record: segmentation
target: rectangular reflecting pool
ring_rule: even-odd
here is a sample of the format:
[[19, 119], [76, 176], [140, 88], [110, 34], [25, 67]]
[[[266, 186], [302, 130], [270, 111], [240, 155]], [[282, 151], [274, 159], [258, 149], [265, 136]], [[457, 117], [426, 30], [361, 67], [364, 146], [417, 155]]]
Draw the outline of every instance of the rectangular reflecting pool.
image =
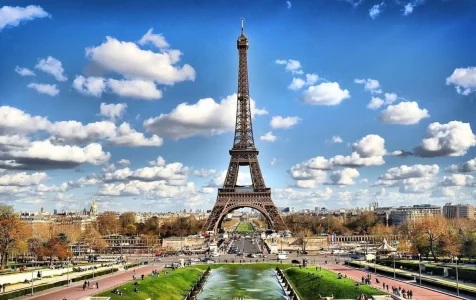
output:
[[288, 299], [281, 287], [276, 277], [273, 269], [254, 269], [243, 266], [243, 268], [228, 268], [224, 267], [212, 270], [212, 271], [198, 298], [200, 300], [225, 299], [233, 300], [244, 299], [248, 300], [253, 299], [277, 299]]

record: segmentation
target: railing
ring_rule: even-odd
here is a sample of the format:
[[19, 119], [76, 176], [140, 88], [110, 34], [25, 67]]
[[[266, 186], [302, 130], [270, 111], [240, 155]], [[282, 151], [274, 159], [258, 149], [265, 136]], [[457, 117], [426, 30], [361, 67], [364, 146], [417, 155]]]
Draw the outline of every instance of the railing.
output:
[[286, 293], [290, 300], [301, 300], [301, 299], [290, 283], [285, 274], [278, 268], [280, 267], [276, 267], [276, 276], [284, 291]]
[[209, 266], [205, 272], [204, 272], [193, 286], [185, 297], [184, 300], [196, 300], [198, 296], [201, 292], [206, 281], [207, 280], [211, 270]]

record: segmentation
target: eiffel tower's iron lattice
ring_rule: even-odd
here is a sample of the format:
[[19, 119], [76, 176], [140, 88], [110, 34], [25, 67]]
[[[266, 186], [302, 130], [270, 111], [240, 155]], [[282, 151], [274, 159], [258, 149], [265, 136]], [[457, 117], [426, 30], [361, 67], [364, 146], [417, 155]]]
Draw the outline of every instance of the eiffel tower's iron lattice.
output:
[[[255, 209], [261, 212], [267, 220], [269, 227], [279, 230], [285, 229], [285, 225], [271, 197], [271, 189], [266, 186], [261, 171], [258, 160], [259, 151], [255, 148], [252, 126], [248, 76], [247, 60], [248, 40], [244, 33], [243, 18], [242, 20], [241, 35], [238, 37], [237, 44], [239, 59], [238, 87], [236, 121], [234, 140], [232, 149], [229, 152], [231, 156], [230, 162], [223, 187], [218, 189], [218, 193], [217, 200], [203, 230], [217, 232], [224, 217], [232, 211], [240, 208], [247, 207]], [[240, 166], [249, 166], [252, 184], [251, 186], [237, 186], [237, 179]]]

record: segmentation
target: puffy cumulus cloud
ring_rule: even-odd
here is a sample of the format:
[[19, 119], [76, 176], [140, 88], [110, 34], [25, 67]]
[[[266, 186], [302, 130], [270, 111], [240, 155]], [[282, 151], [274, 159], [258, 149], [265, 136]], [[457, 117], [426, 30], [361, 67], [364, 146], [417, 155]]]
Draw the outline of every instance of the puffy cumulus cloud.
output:
[[41, 94], [45, 94], [53, 97], [59, 94], [60, 92], [56, 85], [55, 84], [51, 85], [52, 84], [45, 84], [31, 83], [27, 85], [27, 87], [35, 90], [39, 93]]
[[299, 100], [307, 104], [318, 105], [337, 105], [341, 103], [345, 99], [350, 98], [350, 94], [348, 90], [340, 88], [339, 83], [335, 82], [324, 82], [317, 85], [313, 85], [303, 92]]
[[148, 161], [148, 164], [152, 166], [165, 166], [166, 162], [164, 158], [162, 156], [158, 156], [155, 160], [151, 161]]
[[292, 80], [292, 81], [288, 87], [288, 89], [292, 90], [296, 90], [294, 91], [301, 89], [306, 83], [306, 81], [300, 78], [295, 78], [295, 76]]
[[343, 143], [343, 139], [339, 136], [333, 136], [332, 138], [332, 142], [335, 143]]
[[382, 106], [383, 106], [385, 102], [379, 97], [372, 97], [372, 98], [368, 105], [367, 104], [367, 108], [374, 110], [378, 109]]
[[121, 118], [124, 114], [126, 110], [127, 106], [128, 105], [124, 103], [112, 104], [101, 103], [100, 108], [100, 115], [104, 116], [113, 120]]
[[183, 163], [176, 162], [161, 166], [157, 166], [140, 168], [134, 171], [127, 168], [117, 170], [111, 173], [104, 173], [104, 180], [108, 182], [123, 181], [133, 181], [133, 180], [150, 182], [155, 181], [165, 181], [169, 185], [177, 186], [185, 183], [188, 177], [189, 169], [188, 167], [183, 166]]
[[116, 134], [108, 138], [108, 143], [113, 145], [117, 145], [139, 147], [148, 147], [146, 146], [155, 147], [159, 147], [163, 145], [163, 139], [156, 135], [153, 135], [149, 138], [145, 137], [145, 135], [132, 129], [128, 123], [122, 123], [116, 130]]
[[413, 193], [417, 194], [422, 193], [427, 193], [435, 187], [435, 183], [432, 177], [423, 177], [421, 178], [410, 178], [399, 180], [379, 180], [371, 186], [397, 187], [398, 187], [400, 193]]
[[[197, 135], [216, 135], [233, 131], [235, 126], [237, 98], [237, 94], [233, 94], [221, 100], [218, 104], [211, 98], [200, 99], [196, 104], [181, 103], [169, 113], [145, 120], [143, 124], [147, 131], [155, 133], [161, 136], [165, 136], [177, 139], [186, 138]], [[252, 116], [266, 114], [266, 110], [260, 110], [256, 109], [255, 101], [250, 99], [251, 112]]]
[[385, 174], [379, 177], [379, 179], [384, 180], [400, 180], [409, 178], [413, 178], [432, 177], [438, 174], [439, 170], [439, 166], [435, 164], [433, 165], [425, 165], [417, 164], [412, 166], [403, 165], [399, 167], [396, 167], [388, 169]]
[[28, 144], [27, 146], [15, 148], [5, 152], [0, 152], [0, 168], [10, 169], [33, 170], [49, 169], [68, 168], [74, 168], [84, 163], [96, 165], [102, 164], [108, 161], [110, 157], [110, 153], [105, 153], [100, 144], [94, 143], [88, 145], [84, 147], [64, 145], [54, 145], [48, 140], [43, 141], [35, 141]]
[[444, 176], [442, 180], [439, 183], [439, 185], [444, 187], [449, 186], [459, 186], [472, 187], [476, 187], [476, 178], [471, 175], [461, 174], [453, 174], [449, 176]]
[[211, 194], [215, 192], [215, 188], [209, 187], [203, 187], [199, 189], [199, 193], [207, 194]]
[[108, 79], [100, 77], [91, 77], [85, 78], [84, 76], [78, 75], [73, 82], [73, 87], [79, 92], [84, 95], [89, 96], [101, 97], [104, 92], [109, 92], [124, 97], [147, 100], [156, 100], [162, 98], [162, 91], [158, 89], [156, 85], [153, 81], [141, 80], [137, 79], [131, 80], [124, 80]]
[[368, 183], [368, 179], [367, 178], [363, 178], [359, 180], [359, 183]]
[[36, 76], [36, 74], [31, 70], [27, 68], [24, 68], [17, 66], [16, 65], [15, 72], [22, 76]]
[[372, 6], [369, 10], [369, 16], [373, 19], [374, 19], [379, 16], [383, 9], [384, 3], [384, 2], [379, 3], [381, 4], [376, 4]]
[[363, 84], [365, 90], [370, 92], [373, 93], [382, 93], [380, 84], [378, 80], [372, 79], [368, 78], [370, 79], [354, 79], [354, 83], [361, 84]]
[[[172, 85], [179, 82], [195, 79], [195, 71], [192, 66], [186, 64], [182, 66], [177, 65], [182, 54], [179, 50], [168, 49], [164, 49], [162, 44], [158, 52], [140, 49], [137, 44], [133, 42], [120, 41], [112, 37], [107, 36], [105, 41], [99, 46], [87, 48], [86, 55], [91, 61], [105, 70], [119, 74], [127, 78], [140, 79], [148, 81], [153, 81], [160, 84]], [[151, 30], [143, 36], [141, 40], [143, 44], [151, 42], [158, 42], [157, 35], [153, 35]]]
[[133, 180], [126, 183], [121, 183], [117, 184], [107, 183], [100, 188], [96, 194], [102, 196], [131, 196], [148, 195], [153, 197], [166, 198], [176, 198], [182, 195], [196, 192], [195, 191], [194, 183], [190, 182], [183, 186], [173, 186], [167, 185], [166, 181], [156, 181], [146, 182], [137, 180]]
[[453, 199], [457, 196], [459, 191], [458, 188], [459, 187], [440, 187], [432, 191], [431, 196], [433, 198], [449, 198]]
[[214, 169], [202, 169], [198, 170], [194, 170], [192, 174], [198, 177], [206, 178], [216, 174], [217, 171]]
[[[385, 143], [384, 139], [377, 135], [368, 135], [353, 144], [353, 153], [349, 156], [338, 155], [328, 159], [321, 156], [316, 157], [292, 167], [287, 171], [290, 177], [294, 180], [296, 180], [296, 185], [300, 187], [312, 188], [316, 186], [317, 184], [326, 182], [327, 174], [325, 171], [339, 167], [356, 168], [366, 166], [376, 166], [384, 164], [383, 156], [386, 154]], [[345, 177], [344, 175], [353, 174], [357, 174], [353, 171], [348, 170], [344, 172], [342, 171], [336, 173], [336, 180], [338, 181], [338, 176]], [[348, 177], [343, 179], [349, 182]]]
[[312, 85], [314, 84], [319, 80], [319, 76], [317, 74], [313, 73], [311, 74], [306, 74], [306, 85]]
[[356, 169], [352, 168], [344, 168], [344, 169], [333, 171], [330, 177], [331, 182], [330, 182], [326, 184], [333, 185], [352, 185], [355, 183], [353, 179], [359, 176], [360, 174]]
[[446, 85], [455, 85], [457, 93], [461, 94], [466, 96], [475, 91], [476, 91], [476, 67], [472, 67], [462, 68], [456, 68], [452, 74], [446, 78]]
[[303, 72], [301, 69], [302, 67], [299, 61], [291, 59], [285, 60], [276, 59], [275, 63], [281, 65], [285, 65], [286, 72], [287, 71], [289, 71], [293, 73], [294, 74], [303, 74]]
[[277, 137], [274, 135], [273, 135], [271, 131], [269, 132], [268, 132], [264, 135], [260, 137], [260, 140], [269, 142], [273, 142], [277, 140]]
[[398, 100], [398, 95], [395, 93], [386, 93], [384, 94], [385, 98], [385, 104], [388, 105], [389, 105], [393, 103]]
[[452, 121], [446, 124], [440, 124], [439, 122], [431, 123], [428, 127], [424, 137], [420, 145], [413, 149], [414, 154], [421, 157], [457, 156], [463, 156], [467, 152], [469, 148], [476, 145], [476, 138], [472, 131], [469, 123], [465, 123], [458, 121]]
[[[102, 183], [102, 179], [95, 174], [90, 174], [90, 175], [83, 177], [80, 178], [76, 180], [73, 180], [65, 182], [60, 185], [58, 190], [62, 192], [68, 191], [72, 189], [84, 187], [89, 186], [94, 186], [99, 184]], [[45, 188], [48, 189], [48, 187]]]
[[417, 102], [400, 102], [399, 104], [393, 105], [388, 106], [385, 110], [382, 111], [379, 117], [379, 120], [384, 123], [396, 124], [409, 125], [417, 124], [422, 119], [431, 117], [430, 116], [427, 109], [420, 109]]
[[270, 124], [271, 128], [275, 129], [282, 128], [290, 128], [300, 122], [301, 120], [299, 117], [295, 116], [287, 117], [277, 116], [273, 116], [270, 122]]
[[460, 164], [453, 164], [449, 166], [445, 169], [446, 172], [457, 173], [465, 173], [476, 172], [476, 158], [475, 158], [465, 162], [464, 162]]
[[24, 7], [15, 6], [17, 7], [7, 6], [3, 6], [0, 10], [0, 31], [6, 27], [11, 26], [9, 27], [14, 27], [19, 25], [20, 23], [30, 21], [35, 19], [40, 18], [50, 17], [50, 14], [45, 11], [41, 6], [33, 5], [28, 6]]
[[[212, 187], [219, 188], [223, 187], [227, 172], [227, 170], [223, 170], [212, 178], [206, 186], [207, 187]], [[242, 185], [246, 186], [251, 184], [251, 176], [249, 172], [239, 172], [238, 174], [237, 185]]]
[[35, 132], [39, 130], [47, 130], [51, 125], [47, 118], [38, 116], [32, 116], [19, 109], [13, 107], [7, 106], [0, 106], [0, 134], [11, 133], [28, 133]]
[[28, 174], [25, 172], [20, 172], [18, 173], [8, 173], [0, 177], [0, 186], [26, 186], [37, 185], [48, 178], [47, 174], [43, 172], [37, 172], [32, 174]]
[[60, 61], [55, 58], [51, 56], [49, 56], [45, 59], [40, 59], [38, 63], [35, 66], [35, 68], [40, 70], [55, 77], [56, 80], [61, 81], [67, 81], [67, 78], [64, 72], [61, 61]]
[[142, 45], [151, 44], [155, 46], [160, 49], [168, 48], [170, 46], [169, 45], [165, 38], [162, 34], [154, 34], [153, 32], [153, 28], [152, 28], [147, 31], [147, 33], [139, 40], [138, 44]]

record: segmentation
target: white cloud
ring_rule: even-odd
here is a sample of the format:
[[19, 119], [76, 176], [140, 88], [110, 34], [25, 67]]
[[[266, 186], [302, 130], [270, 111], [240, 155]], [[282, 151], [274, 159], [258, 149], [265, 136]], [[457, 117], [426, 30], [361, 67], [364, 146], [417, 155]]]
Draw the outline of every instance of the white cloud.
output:
[[367, 178], [363, 178], [358, 181], [361, 183], [368, 183], [368, 179]]
[[158, 156], [156, 160], [150, 161], [148, 163], [149, 165], [154, 166], [164, 166], [166, 165], [166, 161], [165, 160], [162, 156]]
[[472, 131], [469, 123], [465, 123], [458, 121], [452, 121], [446, 124], [441, 124], [437, 122], [430, 124], [420, 145], [414, 148], [415, 155], [423, 157], [454, 156], [463, 156], [467, 152], [469, 148], [476, 145], [476, 138]]
[[424, 0], [411, 0], [405, 5], [404, 6], [402, 11], [404, 16], [408, 16], [409, 15], [413, 12], [414, 8], [422, 4], [423, 4]]
[[108, 138], [109, 143], [116, 145], [122, 145], [138, 147], [149, 146], [159, 147], [163, 145], [163, 139], [158, 136], [154, 134], [150, 138], [146, 138], [143, 133], [138, 132], [131, 128], [129, 123], [123, 123], [116, 129], [116, 135]]
[[130, 165], [130, 161], [126, 159], [122, 159], [117, 162], [117, 163], [122, 166], [128, 166]]
[[8, 173], [0, 177], [0, 186], [26, 186], [37, 185], [48, 178], [47, 174], [43, 172], [39, 173], [37, 172], [32, 174], [28, 174], [25, 172], [18, 173]]
[[127, 107], [127, 104], [124, 103], [112, 104], [101, 103], [100, 108], [100, 115], [107, 117], [113, 120], [121, 118], [124, 114]]
[[277, 158], [272, 158], [271, 162], [270, 163], [271, 165], [275, 165], [278, 161], [279, 163], [279, 159]]
[[440, 197], [444, 198], [448, 198], [455, 199], [458, 193], [458, 187], [439, 187], [439, 188], [433, 191], [432, 192], [431, 197], [434, 198], [440, 198]]
[[170, 185], [177, 186], [185, 184], [188, 177], [189, 168], [178, 162], [176, 162], [160, 166], [156, 166], [140, 168], [134, 171], [127, 168], [120, 169], [113, 172], [107, 173], [104, 174], [104, 181], [108, 182], [127, 181], [135, 181], [154, 182], [163, 181]]
[[355, 184], [354, 180], [352, 180], [360, 175], [360, 174], [356, 169], [352, 168], [344, 168], [344, 169], [333, 171], [331, 175], [330, 176], [331, 182], [326, 184], [335, 185], [351, 185]]
[[378, 135], [371, 134], [366, 136], [354, 143], [352, 147], [355, 152], [361, 157], [365, 158], [382, 156], [386, 154], [385, 145], [385, 140]]
[[350, 92], [346, 89], [341, 89], [337, 82], [324, 82], [318, 85], [309, 86], [309, 88], [303, 92], [300, 98], [301, 101], [308, 104], [319, 105], [338, 105], [341, 101], [345, 99], [350, 98]]
[[368, 78], [370, 79], [354, 79], [354, 83], [360, 84], [364, 84], [364, 89], [371, 92], [372, 93], [382, 93], [381, 89], [379, 88], [381, 87], [379, 81], [374, 79]]
[[384, 94], [385, 98], [385, 104], [388, 105], [392, 104], [398, 99], [398, 95], [395, 93], [386, 93]]
[[372, 97], [372, 99], [367, 106], [367, 108], [375, 110], [379, 108], [384, 104], [384, 100], [383, 100], [379, 97]]
[[292, 5], [291, 1], [286, 1], [287, 8], [289, 9], [293, 6]]
[[51, 16], [41, 7], [34, 5], [30, 5], [26, 7], [21, 7], [3, 6], [0, 10], [0, 31], [8, 26], [12, 27], [17, 26], [22, 22], [30, 21], [37, 18], [43, 18]]
[[399, 104], [393, 105], [388, 106], [385, 110], [382, 111], [379, 117], [379, 120], [384, 123], [396, 124], [409, 125], [417, 124], [421, 120], [425, 118], [429, 118], [430, 116], [427, 109], [420, 109], [417, 102], [400, 102]]
[[19, 109], [13, 107], [7, 106], [0, 106], [0, 133], [27, 133], [34, 132], [40, 130], [46, 130], [51, 124], [47, 118], [38, 116], [32, 116]]
[[190, 182], [183, 186], [170, 186], [164, 181], [156, 181], [146, 182], [137, 180], [133, 180], [127, 183], [111, 184], [104, 184], [101, 189], [97, 193], [97, 195], [108, 196], [132, 196], [145, 195], [147, 194], [153, 198], [173, 198], [180, 199], [192, 195], [195, 191], [194, 183]]
[[27, 68], [22, 68], [16, 65], [15, 72], [22, 76], [36, 76], [36, 74], [31, 70]]
[[73, 82], [73, 86], [76, 90], [84, 95], [91, 96], [100, 97], [107, 87], [105, 78], [99, 77], [92, 77], [84, 78], [86, 77], [79, 75], [81, 76], [76, 76], [75, 80]]
[[91, 77], [85, 78], [84, 76], [78, 75], [73, 82], [73, 87], [83, 95], [99, 97], [105, 92], [110, 92], [123, 97], [128, 97], [147, 100], [156, 100], [162, 98], [162, 91], [157, 89], [157, 87], [154, 82], [142, 80], [123, 80], [107, 79], [100, 77]]
[[271, 131], [269, 132], [268, 132], [264, 135], [260, 137], [260, 140], [269, 142], [273, 142], [277, 140], [277, 137], [274, 135], [273, 135]]
[[[197, 135], [216, 135], [234, 131], [236, 115], [237, 95], [233, 94], [223, 99], [218, 103], [211, 98], [200, 99], [196, 104], [181, 103], [168, 114], [162, 114], [157, 117], [148, 119], [143, 122], [144, 126], [149, 132], [153, 132], [160, 135], [178, 139], [182, 138], [186, 138]], [[252, 116], [268, 113], [263, 110], [256, 110], [255, 101], [251, 99], [250, 102]]]
[[278, 203], [285, 205], [294, 206], [299, 204], [308, 206], [309, 205], [319, 205], [317, 201], [325, 200], [330, 198], [334, 192], [329, 187], [325, 187], [324, 190], [304, 191], [299, 191], [292, 188], [278, 189], [273, 190], [273, 199]]
[[[186, 64], [180, 67], [176, 65], [179, 61], [182, 53], [178, 50], [167, 49], [160, 52], [156, 52], [140, 49], [135, 43], [131, 42], [120, 41], [112, 37], [107, 36], [106, 41], [96, 47], [91, 47], [86, 49], [86, 56], [91, 59], [94, 63], [106, 70], [120, 74], [127, 78], [138, 79], [149, 81], [153, 81], [157, 83], [170, 85], [187, 80], [195, 80], [195, 71], [190, 65]], [[145, 40], [150, 41], [150, 36]]]
[[449, 166], [444, 170], [448, 172], [468, 173], [472, 172], [476, 172], [476, 158], [474, 158], [470, 160], [460, 164], [453, 164]]
[[307, 83], [303, 79], [294, 77], [291, 83], [288, 87], [288, 89], [295, 90], [295, 91], [300, 89]]
[[66, 168], [72, 168], [85, 163], [96, 165], [102, 164], [108, 161], [110, 157], [110, 153], [105, 153], [100, 144], [92, 143], [82, 148], [77, 146], [61, 145], [54, 145], [48, 140], [43, 141], [37, 141], [31, 142], [28, 146], [24, 147], [13, 148], [5, 153], [0, 153], [0, 168], [15, 169], [31, 169], [35, 170], [43, 169]]
[[373, 19], [374, 19], [382, 12], [382, 8], [384, 4], [384, 2], [381, 3], [373, 6], [372, 6], [370, 10], [369, 11], [369, 16]]
[[209, 177], [216, 174], [217, 171], [214, 169], [201, 169], [199, 170], [194, 170], [193, 174], [196, 176], [204, 178]]
[[215, 192], [215, 188], [209, 187], [201, 187], [203, 188], [199, 189], [199, 193], [207, 194], [211, 194]]
[[54, 97], [55, 96], [59, 94], [59, 92], [60, 92], [55, 84], [51, 85], [52, 84], [43, 84], [31, 83], [26, 86], [29, 88], [31, 88], [42, 94], [46, 94]]
[[108, 79], [107, 85], [111, 90], [114, 93], [120, 96], [125, 97], [137, 98], [138, 99], [153, 100], [160, 99], [162, 96], [162, 91], [158, 90], [156, 86], [153, 81], [139, 80], [122, 80]]
[[476, 91], [476, 68], [474, 65], [473, 67], [461, 68], [456, 68], [450, 77], [446, 78], [446, 85], [454, 84], [458, 93], [466, 96], [475, 91]]
[[332, 142], [335, 143], [343, 143], [343, 139], [339, 136], [333, 136], [332, 138]]
[[438, 174], [439, 170], [439, 166], [435, 164], [433, 165], [425, 165], [417, 164], [412, 166], [403, 165], [399, 167], [396, 167], [388, 169], [385, 174], [379, 177], [379, 179], [384, 180], [400, 180], [410, 178], [414, 178], [433, 177]]
[[275, 61], [276, 63], [281, 65], [285, 65], [285, 67], [286, 71], [290, 71], [294, 74], [303, 74], [303, 72], [301, 69], [302, 67], [299, 61], [291, 59], [285, 60], [281, 60], [279, 59]]
[[169, 45], [162, 34], [153, 34], [153, 28], [152, 28], [147, 31], [147, 33], [139, 40], [138, 44], [141, 45], [145, 45], [149, 43], [154, 44], [157, 48], [161, 49], [170, 47], [169, 46]]
[[453, 174], [449, 176], [444, 176], [442, 180], [440, 181], [439, 185], [442, 186], [461, 186], [472, 187], [476, 187], [476, 178], [471, 175], [459, 174]]
[[280, 128], [290, 128], [300, 122], [301, 120], [299, 117], [295, 116], [289, 117], [273, 116], [271, 122], [270, 120], [270, 124], [271, 128], [275, 129]]
[[306, 74], [306, 85], [312, 85], [318, 81], [319, 80], [319, 76], [318, 75], [313, 73], [314, 74]]
[[60, 61], [53, 57], [49, 56], [45, 59], [40, 59], [38, 63], [39, 64], [36, 64], [35, 68], [40, 70], [53, 76], [59, 81], [67, 81], [67, 78], [65, 74], [64, 76], [64, 69], [63, 69], [61, 61]]

